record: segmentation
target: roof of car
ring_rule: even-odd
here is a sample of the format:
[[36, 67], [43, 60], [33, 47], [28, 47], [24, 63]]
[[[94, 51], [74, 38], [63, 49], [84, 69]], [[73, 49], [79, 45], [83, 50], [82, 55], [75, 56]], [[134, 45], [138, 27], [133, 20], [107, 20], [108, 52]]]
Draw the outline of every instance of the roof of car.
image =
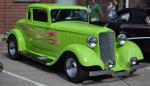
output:
[[61, 9], [59, 8], [68, 9], [86, 9], [86, 8], [82, 6], [72, 5], [67, 5], [55, 4], [41, 3], [35, 3], [37, 4], [32, 4], [28, 6], [29, 8], [32, 7], [30, 8], [34, 7], [41, 8], [54, 9]]

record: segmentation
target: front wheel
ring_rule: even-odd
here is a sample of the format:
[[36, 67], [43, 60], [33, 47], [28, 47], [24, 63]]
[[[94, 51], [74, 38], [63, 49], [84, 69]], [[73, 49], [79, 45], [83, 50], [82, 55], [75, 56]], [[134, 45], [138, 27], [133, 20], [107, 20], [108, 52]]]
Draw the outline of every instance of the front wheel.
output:
[[76, 56], [72, 54], [68, 54], [65, 56], [64, 65], [65, 74], [68, 80], [75, 83], [79, 83], [85, 80], [86, 78], [87, 80], [88, 75], [88, 71], [84, 70], [86, 69], [81, 66], [76, 58]]
[[14, 60], [18, 59], [19, 54], [18, 53], [18, 46], [16, 38], [14, 36], [10, 36], [12, 37], [9, 37], [8, 41], [8, 45], [7, 45], [9, 57], [12, 59], [16, 59]]

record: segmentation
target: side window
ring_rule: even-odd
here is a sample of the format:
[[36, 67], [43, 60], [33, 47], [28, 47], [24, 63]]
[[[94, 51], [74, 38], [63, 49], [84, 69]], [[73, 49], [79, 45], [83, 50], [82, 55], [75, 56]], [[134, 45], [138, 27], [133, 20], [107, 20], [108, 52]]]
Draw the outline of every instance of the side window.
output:
[[52, 22], [54, 22], [58, 20], [58, 16], [60, 15], [60, 10], [52, 10], [51, 12], [51, 16]]
[[48, 15], [46, 10], [38, 9], [33, 9], [33, 20], [35, 21], [48, 22]]

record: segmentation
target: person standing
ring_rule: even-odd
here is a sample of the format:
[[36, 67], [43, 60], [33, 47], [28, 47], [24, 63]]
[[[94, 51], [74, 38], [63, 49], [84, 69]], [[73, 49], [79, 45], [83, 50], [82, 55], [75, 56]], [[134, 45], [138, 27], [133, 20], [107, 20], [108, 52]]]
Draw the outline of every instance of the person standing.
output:
[[107, 9], [108, 15], [107, 16], [108, 20], [113, 20], [115, 18], [117, 10], [117, 6], [118, 4], [117, 0], [113, 0], [110, 2], [108, 2], [108, 6]]
[[125, 8], [125, 0], [117, 0], [118, 4], [117, 5], [117, 11], [120, 11]]
[[96, 24], [100, 23], [100, 22], [104, 16], [102, 12], [102, 9], [99, 3], [98, 4], [98, 0], [92, 0], [92, 4], [90, 12], [90, 22], [93, 23], [98, 23]]

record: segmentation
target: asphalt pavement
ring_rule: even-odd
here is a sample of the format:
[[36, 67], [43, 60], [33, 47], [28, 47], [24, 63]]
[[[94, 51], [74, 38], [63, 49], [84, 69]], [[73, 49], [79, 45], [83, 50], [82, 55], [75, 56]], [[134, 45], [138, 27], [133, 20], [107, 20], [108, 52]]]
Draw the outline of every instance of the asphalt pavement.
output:
[[[9, 59], [9, 57], [7, 53], [7, 49], [4, 47], [1, 47], [0, 50], [0, 60], [4, 65], [4, 70], [1, 74], [0, 72], [0, 86], [150, 86], [150, 65], [147, 65], [149, 66], [138, 70], [132, 75], [124, 77], [116, 78], [105, 76], [88, 78], [90, 79], [83, 82], [84, 83], [75, 84], [68, 81], [66, 79], [64, 76], [63, 70], [62, 70], [59, 68], [48, 67], [30, 59], [24, 57], [20, 57], [23, 59], [18, 61]], [[4, 46], [6, 44], [2, 45]]]

